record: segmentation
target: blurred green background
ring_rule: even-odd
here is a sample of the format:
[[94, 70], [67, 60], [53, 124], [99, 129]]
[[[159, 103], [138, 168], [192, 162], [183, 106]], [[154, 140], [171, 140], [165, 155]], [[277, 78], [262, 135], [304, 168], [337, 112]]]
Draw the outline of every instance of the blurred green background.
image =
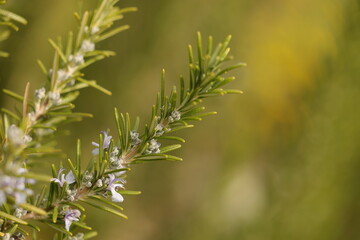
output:
[[[180, 163], [162, 162], [135, 166], [128, 179], [128, 188], [142, 191], [143, 195], [126, 197], [124, 205], [129, 220], [120, 219], [95, 211], [88, 213], [90, 224], [101, 233], [97, 239], [158, 240], [202, 239], [251, 240], [311, 240], [360, 239], [360, 54], [360, 0], [207, 0], [122, 0], [119, 6], [138, 6], [139, 12], [127, 14], [122, 23], [131, 24], [131, 29], [98, 46], [103, 49], [114, 49], [118, 55], [95, 65], [86, 72], [88, 79], [94, 79], [113, 92], [112, 98], [91, 89], [85, 90], [76, 103], [79, 111], [93, 113], [95, 117], [66, 127], [73, 134], [60, 138], [61, 147], [73, 157], [77, 137], [81, 138], [85, 155], [90, 157], [91, 141], [95, 140], [98, 132], [107, 128], [114, 129], [113, 107], [118, 107], [120, 111], [140, 116], [143, 122], [147, 120], [159, 86], [160, 70], [166, 68], [168, 85], [177, 81], [179, 74], [187, 74], [187, 43], [195, 43], [195, 31], [201, 31], [204, 36], [211, 34], [218, 42], [228, 34], [234, 35], [231, 47], [236, 60], [248, 63], [248, 67], [236, 72], [238, 79], [231, 87], [244, 90], [245, 94], [209, 100], [205, 105], [210, 110], [216, 110], [219, 114], [196, 124], [196, 128], [181, 133], [188, 140], [177, 154], [186, 160]], [[10, 59], [0, 59], [0, 86], [22, 93], [26, 81], [30, 81], [34, 90], [45, 80], [35, 60], [42, 59], [49, 67], [53, 52], [46, 39], [65, 34], [76, 26], [71, 14], [78, 9], [87, 9], [95, 1], [65, 0], [13, 0], [6, 6], [28, 19], [29, 24], [11, 37], [2, 47], [11, 53]], [[2, 94], [1, 106], [12, 104]], [[44, 231], [42, 239], [50, 239]]]

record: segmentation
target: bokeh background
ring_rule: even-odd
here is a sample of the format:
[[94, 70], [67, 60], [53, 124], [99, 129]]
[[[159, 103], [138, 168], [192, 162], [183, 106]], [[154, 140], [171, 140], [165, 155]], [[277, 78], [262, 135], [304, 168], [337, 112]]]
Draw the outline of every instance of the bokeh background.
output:
[[[151, 106], [159, 89], [160, 70], [166, 68], [168, 85], [176, 82], [179, 75], [187, 73], [187, 44], [194, 43], [196, 31], [201, 31], [204, 36], [211, 34], [218, 42], [228, 34], [233, 34], [232, 53], [238, 61], [246, 62], [248, 67], [235, 72], [238, 79], [231, 87], [244, 90], [244, 94], [209, 100], [205, 105], [210, 110], [216, 110], [219, 114], [196, 124], [196, 128], [180, 133], [188, 140], [177, 154], [186, 160], [180, 163], [161, 162], [135, 166], [128, 179], [128, 188], [142, 191], [143, 195], [127, 197], [123, 207], [130, 220], [119, 219], [94, 210], [88, 214], [89, 221], [99, 232], [97, 239], [158, 240], [208, 239], [245, 240], [311, 240], [360, 239], [360, 9], [359, 0], [152, 0], [121, 0], [120, 6], [137, 6], [140, 11], [126, 15], [122, 23], [131, 24], [131, 29], [101, 44], [101, 49], [114, 49], [118, 55], [95, 65], [86, 71], [87, 79], [94, 79], [113, 92], [112, 98], [91, 89], [85, 90], [76, 103], [79, 111], [93, 113], [96, 117], [63, 127], [73, 133], [59, 139], [61, 146], [72, 158], [78, 136], [82, 141], [84, 155], [90, 157], [91, 141], [95, 140], [98, 132], [107, 128], [114, 129], [113, 107], [118, 107], [120, 111], [140, 116], [144, 122], [149, 118]], [[33, 90], [41, 85], [44, 79], [35, 59], [41, 59], [50, 66], [53, 52], [47, 41], [76, 27], [72, 14], [77, 9], [85, 9], [93, 5], [95, 1], [67, 0], [13, 0], [6, 6], [28, 19], [29, 24], [13, 35], [2, 47], [11, 53], [11, 58], [0, 59], [0, 87], [22, 92], [26, 81], [31, 81]], [[1, 106], [10, 105], [9, 99], [1, 95]], [[41, 239], [50, 239], [45, 230]]]

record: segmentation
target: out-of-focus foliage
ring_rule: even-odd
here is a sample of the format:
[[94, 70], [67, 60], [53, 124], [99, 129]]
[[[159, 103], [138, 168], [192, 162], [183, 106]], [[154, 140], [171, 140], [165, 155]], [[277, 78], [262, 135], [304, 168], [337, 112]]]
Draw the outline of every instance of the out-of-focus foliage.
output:
[[[125, 239], [242, 239], [261, 240], [304, 239], [315, 240], [360, 239], [360, 190], [356, 187], [360, 177], [360, 132], [359, 89], [360, 9], [358, 0], [274, 0], [266, 1], [232, 0], [217, 1], [213, 0], [157, 0], [151, 1], [123, 0], [123, 6], [138, 6], [139, 12], [129, 17], [130, 31], [106, 43], [119, 52], [118, 56], [98, 65], [88, 73], [113, 92], [113, 99], [89, 89], [77, 102], [78, 110], [95, 113], [96, 118], [85, 121], [83, 125], [74, 125], [72, 139], [63, 148], [73, 150], [76, 142], [75, 137], [80, 135], [83, 143], [98, 138], [90, 129], [102, 130], [114, 126], [111, 110], [115, 105], [123, 112], [128, 111], [146, 118], [158, 88], [159, 69], [166, 68], [168, 79], [174, 79], [188, 67], [184, 65], [186, 44], [193, 39], [194, 32], [200, 30], [205, 35], [212, 34], [216, 40], [229, 33], [233, 34], [233, 55], [249, 64], [244, 73], [239, 73], [244, 81], [234, 87], [243, 89], [245, 94], [227, 101], [213, 102], [208, 108], [220, 109], [218, 118], [208, 119], [192, 133], [193, 138], [183, 145], [181, 157], [186, 161], [179, 163], [163, 163], [134, 169], [128, 180], [136, 190], [141, 186], [143, 195], [125, 203], [130, 220], [120, 221], [115, 218], [102, 226], [103, 239], [113, 239], [119, 231]], [[56, 36], [70, 28], [71, 13], [79, 7], [78, 1], [13, 1], [9, 8], [29, 20], [28, 28], [16, 33], [5, 44], [12, 57], [0, 61], [0, 87], [21, 91], [25, 81], [41, 82], [41, 71], [35, 67], [37, 58], [50, 59], [51, 47], [45, 47], [47, 36]], [[97, 214], [93, 221], [103, 222], [106, 218]], [[16, 62], [17, 69], [7, 67]], [[1, 101], [1, 106], [10, 106], [7, 102]], [[26, 45], [19, 45], [20, 40], [25, 41]]]
[[[0, 8], [0, 28], [1, 32], [0, 37], [0, 43], [8, 38], [10, 34], [10, 28], [18, 32], [19, 28], [16, 24], [16, 23], [27, 24], [27, 20], [22, 17], [16, 14], [6, 10], [2, 8]], [[0, 57], [7, 57], [9, 54], [7, 52], [1, 51], [0, 52]], [[6, 3], [6, 0], [1, 0], [0, 2], [0, 6]]]

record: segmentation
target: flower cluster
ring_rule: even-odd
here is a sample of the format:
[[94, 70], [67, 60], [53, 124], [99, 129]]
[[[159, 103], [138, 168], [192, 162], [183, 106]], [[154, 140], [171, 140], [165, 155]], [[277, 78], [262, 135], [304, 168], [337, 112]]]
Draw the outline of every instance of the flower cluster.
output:
[[82, 233], [78, 233], [74, 236], [70, 236], [65, 239], [67, 240], [84, 240], [84, 234]]
[[[78, 198], [86, 198], [86, 196], [96, 195], [105, 198], [109, 197], [111, 201], [116, 203], [123, 202], [124, 198], [118, 190], [125, 190], [126, 181], [123, 177], [127, 171], [127, 164], [121, 156], [121, 151], [119, 147], [111, 145], [112, 137], [106, 132], [102, 130], [103, 138], [102, 148], [106, 152], [110, 152], [109, 157], [109, 162], [107, 168], [108, 171], [113, 171], [115, 172], [97, 176], [96, 177], [94, 172], [90, 170], [86, 170], [82, 175], [81, 183], [75, 184], [77, 180], [74, 173], [70, 170], [67, 174], [64, 173], [65, 169], [61, 168], [58, 173], [56, 178], [52, 178], [51, 181], [57, 184], [62, 188], [66, 188], [64, 193], [66, 193], [60, 201], [61, 202], [72, 202], [78, 200]], [[69, 229], [73, 221], [77, 221], [82, 213], [77, 209], [73, 209], [66, 205], [65, 204], [62, 213], [65, 225], [65, 229]], [[99, 154], [100, 144], [93, 142], [92, 144], [98, 148], [93, 150], [93, 154]], [[134, 136], [138, 139], [138, 134]]]
[[141, 143], [141, 139], [139, 137], [139, 133], [134, 130], [133, 129], [130, 133], [131, 140], [133, 145], [136, 146], [140, 144]]
[[29, 135], [24, 133], [24, 131], [20, 128], [13, 124], [7, 129], [7, 138], [11, 144], [15, 145], [16, 146], [22, 146], [28, 144], [33, 139]]
[[32, 184], [35, 182], [31, 179], [27, 179], [23, 177], [10, 176], [6, 175], [2, 175], [1, 177], [0, 175], [0, 204], [2, 204], [6, 202], [6, 198], [7, 196], [11, 196], [15, 197], [15, 199], [16, 203], [20, 204], [21, 203], [25, 203], [27, 197], [33, 194], [32, 190], [27, 188], [25, 184]]
[[168, 119], [170, 123], [177, 121], [181, 119], [181, 113], [179, 111], [175, 110], [173, 112], [172, 110], [170, 117], [169, 115]]
[[[53, 106], [58, 105], [62, 103], [61, 94], [62, 89], [67, 86], [71, 86], [75, 84], [75, 80], [74, 75], [78, 71], [80, 66], [86, 62], [84, 58], [87, 53], [95, 50], [95, 44], [89, 40], [85, 39], [82, 43], [80, 49], [73, 54], [70, 54], [68, 59], [63, 68], [58, 69], [55, 75], [55, 86], [49, 91], [47, 93], [45, 88], [42, 88], [35, 90], [35, 98], [36, 102], [35, 107], [35, 111], [29, 114], [37, 117], [42, 115], [46, 111]], [[49, 69], [49, 77], [52, 77], [53, 73], [53, 69]]]
[[[95, 43], [87, 39], [85, 39], [84, 41], [83, 39], [81, 46], [79, 50], [73, 54], [70, 54], [68, 61], [64, 68], [59, 69], [57, 72], [56, 76], [57, 76], [56, 80], [58, 84], [59, 85], [64, 82], [68, 82], [66, 84], [71, 86], [75, 84], [75, 80], [71, 79], [76, 71], [77, 71], [82, 64], [84, 64], [85, 60], [84, 58], [87, 53], [95, 50]], [[60, 102], [56, 103], [54, 104], [59, 104]], [[52, 92], [55, 93], [59, 93], [57, 92]], [[72, 81], [67, 81], [70, 80]]]
[[8, 233], [5, 234], [3, 238], [3, 240], [25, 240], [25, 236], [24, 234], [20, 232], [18, 232], [14, 233], [13, 235], [11, 235]]
[[[128, 163], [124, 160], [120, 154], [120, 151], [118, 147], [116, 145], [113, 150], [110, 154], [109, 162], [109, 166], [108, 166], [110, 170], [112, 170], [123, 169], [127, 167]], [[115, 173], [118, 177], [119, 172]]]
[[15, 198], [15, 202], [18, 204], [25, 203], [27, 197], [32, 195], [34, 192], [25, 185], [29, 184], [33, 184], [36, 182], [32, 179], [18, 176], [27, 172], [27, 170], [20, 167], [16, 164], [6, 164], [5, 170], [9, 173], [8, 175], [0, 171], [0, 204], [4, 204], [7, 200], [7, 196], [11, 196]]
[[91, 188], [92, 187], [92, 183], [94, 178], [93, 177], [93, 173], [89, 173], [91, 172], [86, 171], [83, 176], [82, 182], [82, 186], [89, 188]]
[[146, 153], [150, 154], [151, 153], [160, 153], [160, 148], [161, 144], [159, 142], [158, 143], [156, 139], [151, 139], [150, 142], [148, 149], [147, 148]]
[[[53, 69], [48, 70], [49, 78], [54, 78], [54, 85], [48, 90], [44, 87], [35, 90], [34, 95], [34, 105], [32, 110], [27, 113], [27, 123], [24, 131], [15, 125], [10, 126], [8, 129], [8, 138], [13, 144], [22, 145], [29, 143], [32, 139], [28, 132], [37, 122], [40, 118], [48, 112], [52, 107], [57, 106], [63, 103], [61, 93], [63, 89], [69, 86], [73, 86], [75, 83], [76, 75], [80, 68], [85, 62], [85, 55], [95, 50], [95, 43], [88, 39], [84, 39], [81, 44], [80, 48], [68, 57], [67, 61], [63, 63], [63, 67], [58, 69], [54, 75]], [[34, 130], [34, 133], [39, 136], [48, 135], [54, 131], [50, 128], [42, 128]], [[52, 127], [48, 123], [44, 123], [46, 127]]]
[[27, 214], [27, 210], [20, 208], [16, 208], [14, 214], [15, 217], [20, 218], [26, 215]]

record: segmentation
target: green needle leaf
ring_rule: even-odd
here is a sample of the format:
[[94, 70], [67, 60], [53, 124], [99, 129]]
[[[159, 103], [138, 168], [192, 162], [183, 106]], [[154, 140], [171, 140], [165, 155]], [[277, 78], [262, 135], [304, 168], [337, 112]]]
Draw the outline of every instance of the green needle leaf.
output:
[[27, 222], [16, 217], [1, 211], [0, 212], [0, 217], [2, 217], [9, 220], [13, 221], [22, 225], [28, 225], [28, 223]]
[[54, 210], [53, 211], [52, 219], [53, 223], [56, 223], [57, 222], [58, 212], [58, 206], [55, 206]]
[[48, 213], [44, 210], [33, 205], [26, 203], [21, 203], [23, 204], [19, 204], [19, 206], [25, 209], [31, 211], [29, 212], [33, 212], [39, 215], [46, 216], [47, 216]]

